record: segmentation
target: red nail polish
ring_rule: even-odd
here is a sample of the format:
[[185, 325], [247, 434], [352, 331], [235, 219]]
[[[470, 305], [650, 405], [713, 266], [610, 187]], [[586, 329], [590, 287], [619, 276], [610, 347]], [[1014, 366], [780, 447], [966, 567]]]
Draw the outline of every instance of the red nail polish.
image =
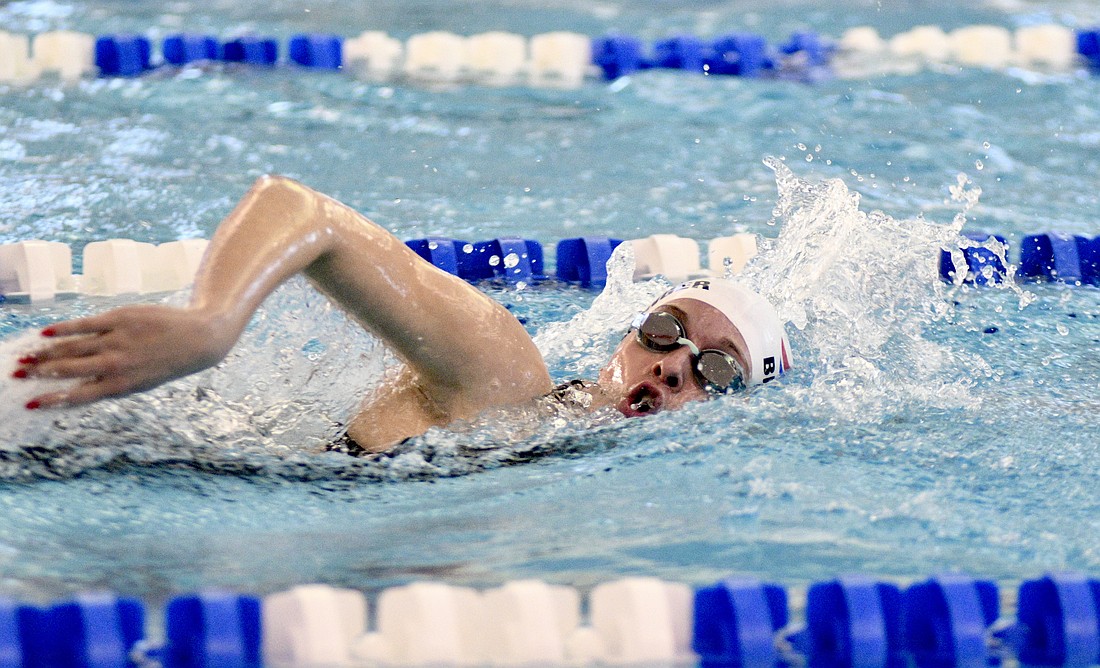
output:
[[28, 402], [24, 407], [28, 410], [35, 410], [41, 408], [41, 403], [37, 400], [33, 400]]
[[51, 327], [47, 327], [40, 332], [43, 337], [52, 337], [56, 335], [56, 330]]
[[26, 356], [19, 359], [18, 362], [19, 364], [30, 365], [37, 364], [39, 360], [36, 356]]
[[18, 379], [22, 379], [27, 378], [28, 374], [25, 369], [19, 369], [12, 373], [12, 377]]

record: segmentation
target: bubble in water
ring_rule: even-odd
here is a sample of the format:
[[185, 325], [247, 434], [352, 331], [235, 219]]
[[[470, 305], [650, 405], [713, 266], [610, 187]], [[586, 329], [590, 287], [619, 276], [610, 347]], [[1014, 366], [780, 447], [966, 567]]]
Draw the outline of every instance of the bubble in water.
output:
[[496, 255], [492, 255], [488, 261], [489, 265], [495, 267], [499, 265], [501, 261], [500, 257]]
[[990, 142], [986, 141], [982, 143], [982, 145], [984, 149], [988, 149], [987, 150], [991, 148], [991, 146]]
[[807, 146], [803, 143], [798, 143], [796, 146], [798, 150], [802, 151], [806, 151], [807, 150]]
[[464, 245], [463, 244], [462, 250], [463, 252], [468, 254], [473, 252], [474, 248], [473, 244], [469, 243], [468, 243]]
[[1057, 332], [1062, 336], [1066, 336], [1069, 334], [1069, 330], [1063, 323], [1058, 323], [1056, 326]]
[[508, 253], [504, 258], [504, 267], [508, 269], [514, 268], [518, 265], [520, 260], [519, 256], [515, 253]]
[[975, 162], [975, 165], [976, 169], [980, 171], [984, 169], [984, 164], [982, 160], [978, 158]]
[[807, 154], [805, 158], [806, 162], [812, 162], [814, 158], [813, 154]]

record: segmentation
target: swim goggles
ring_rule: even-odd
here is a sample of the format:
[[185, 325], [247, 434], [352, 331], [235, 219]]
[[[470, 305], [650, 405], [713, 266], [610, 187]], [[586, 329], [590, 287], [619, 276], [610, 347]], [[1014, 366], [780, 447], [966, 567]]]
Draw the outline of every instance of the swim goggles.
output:
[[685, 328], [678, 318], [667, 312], [644, 312], [637, 315], [630, 325], [635, 330], [638, 342], [648, 349], [658, 352], [669, 352], [684, 344], [691, 352], [693, 360], [693, 370], [706, 391], [717, 393], [723, 393], [743, 387], [744, 372], [740, 363], [731, 355], [723, 351], [715, 349], [700, 350], [697, 345], [685, 336]]

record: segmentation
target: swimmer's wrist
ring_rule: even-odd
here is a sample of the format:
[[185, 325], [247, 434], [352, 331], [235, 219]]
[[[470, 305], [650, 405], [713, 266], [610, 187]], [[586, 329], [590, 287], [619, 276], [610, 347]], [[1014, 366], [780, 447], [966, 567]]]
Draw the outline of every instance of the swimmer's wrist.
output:
[[211, 347], [211, 355], [218, 358], [211, 363], [216, 363], [222, 359], [234, 345], [247, 324], [247, 319], [242, 323], [240, 318], [232, 312], [209, 307], [193, 305], [187, 309], [195, 316], [199, 330]]

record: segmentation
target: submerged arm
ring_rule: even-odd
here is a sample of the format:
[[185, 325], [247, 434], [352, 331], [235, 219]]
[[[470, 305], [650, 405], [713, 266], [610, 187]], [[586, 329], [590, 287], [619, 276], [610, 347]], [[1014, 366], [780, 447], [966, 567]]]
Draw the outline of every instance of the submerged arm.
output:
[[415, 397], [430, 415], [422, 416], [425, 427], [472, 415], [487, 407], [518, 403], [548, 391], [550, 383], [543, 361], [523, 327], [502, 306], [468, 284], [424, 262], [393, 235], [346, 206], [287, 178], [262, 177], [216, 231], [197, 276], [190, 305], [182, 309], [162, 306], [124, 307], [96, 316], [56, 324], [44, 333], [67, 337], [37, 353], [34, 360], [20, 369], [31, 375], [80, 378], [84, 381], [70, 392], [45, 395], [34, 400], [41, 406], [83, 403], [144, 390], [216, 364], [228, 353], [260, 304], [279, 285], [297, 273], [304, 273], [317, 287], [363, 325], [387, 342], [408, 365], [413, 387], [390, 395]]

